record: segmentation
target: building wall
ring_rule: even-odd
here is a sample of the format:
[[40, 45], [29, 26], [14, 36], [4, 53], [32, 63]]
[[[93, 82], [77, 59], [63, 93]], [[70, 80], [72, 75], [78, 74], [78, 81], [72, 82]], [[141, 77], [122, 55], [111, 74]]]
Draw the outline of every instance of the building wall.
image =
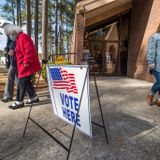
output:
[[129, 44], [128, 63], [128, 73], [127, 73], [129, 77], [134, 77], [139, 79], [143, 79], [150, 80], [150, 76], [147, 72], [147, 65], [146, 56], [147, 46], [148, 40], [151, 34], [152, 34], [156, 31], [158, 26], [160, 22], [160, 1], [158, 0], [133, 0], [133, 7], [131, 13], [131, 20]]

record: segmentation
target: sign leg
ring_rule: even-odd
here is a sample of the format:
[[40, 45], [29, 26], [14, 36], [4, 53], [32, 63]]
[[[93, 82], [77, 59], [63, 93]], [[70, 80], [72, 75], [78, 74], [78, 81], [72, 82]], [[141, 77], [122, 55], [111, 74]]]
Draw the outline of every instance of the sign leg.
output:
[[76, 125], [74, 125], [74, 126], [71, 139], [68, 152], [67, 156], [67, 160], [69, 160], [69, 158], [71, 150], [73, 139], [75, 131]]
[[101, 116], [104, 129], [106, 140], [107, 144], [109, 144], [108, 138], [105, 125], [103, 114], [100, 100], [98, 88], [96, 80], [95, 72], [94, 71], [93, 64], [91, 64], [92, 66], [93, 74], [95, 86], [97, 96], [98, 102], [100, 109]]
[[30, 116], [33, 106], [33, 104], [31, 104], [31, 105], [27, 119], [27, 120], [23, 134], [23, 139], [25, 136], [25, 135], [28, 123]]

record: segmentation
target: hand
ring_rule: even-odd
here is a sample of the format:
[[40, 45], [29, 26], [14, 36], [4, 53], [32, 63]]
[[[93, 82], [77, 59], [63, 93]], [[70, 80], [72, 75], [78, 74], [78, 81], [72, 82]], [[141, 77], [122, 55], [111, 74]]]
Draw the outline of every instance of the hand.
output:
[[155, 64], [150, 64], [148, 65], [149, 69], [154, 69], [155, 68]]
[[30, 65], [28, 64], [24, 64], [24, 67], [28, 67]]
[[8, 53], [9, 56], [14, 56], [14, 51], [12, 50], [11, 49]]

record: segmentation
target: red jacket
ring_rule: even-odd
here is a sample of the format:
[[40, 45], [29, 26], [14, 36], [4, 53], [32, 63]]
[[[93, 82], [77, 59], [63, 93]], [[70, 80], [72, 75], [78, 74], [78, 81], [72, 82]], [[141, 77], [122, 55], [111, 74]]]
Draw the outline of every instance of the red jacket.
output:
[[[32, 75], [32, 74], [37, 72], [41, 69], [40, 64], [36, 50], [32, 40], [28, 35], [22, 32], [20, 32], [16, 40], [16, 55], [18, 71], [18, 78], [23, 78]], [[24, 64], [28, 64], [30, 66], [24, 66]]]

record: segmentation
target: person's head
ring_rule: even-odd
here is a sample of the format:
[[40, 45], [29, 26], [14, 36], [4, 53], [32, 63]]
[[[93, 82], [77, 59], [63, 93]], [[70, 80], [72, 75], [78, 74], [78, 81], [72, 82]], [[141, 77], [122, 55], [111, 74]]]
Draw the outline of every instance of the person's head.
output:
[[11, 25], [12, 24], [8, 24], [4, 26], [4, 32], [8, 37], [9, 35], [9, 29]]
[[4, 27], [4, 31], [7, 36], [13, 41], [15, 41], [19, 33], [23, 31], [22, 30], [19, 26], [10, 25], [8, 25]]
[[160, 32], [160, 23], [157, 29], [157, 32]]

